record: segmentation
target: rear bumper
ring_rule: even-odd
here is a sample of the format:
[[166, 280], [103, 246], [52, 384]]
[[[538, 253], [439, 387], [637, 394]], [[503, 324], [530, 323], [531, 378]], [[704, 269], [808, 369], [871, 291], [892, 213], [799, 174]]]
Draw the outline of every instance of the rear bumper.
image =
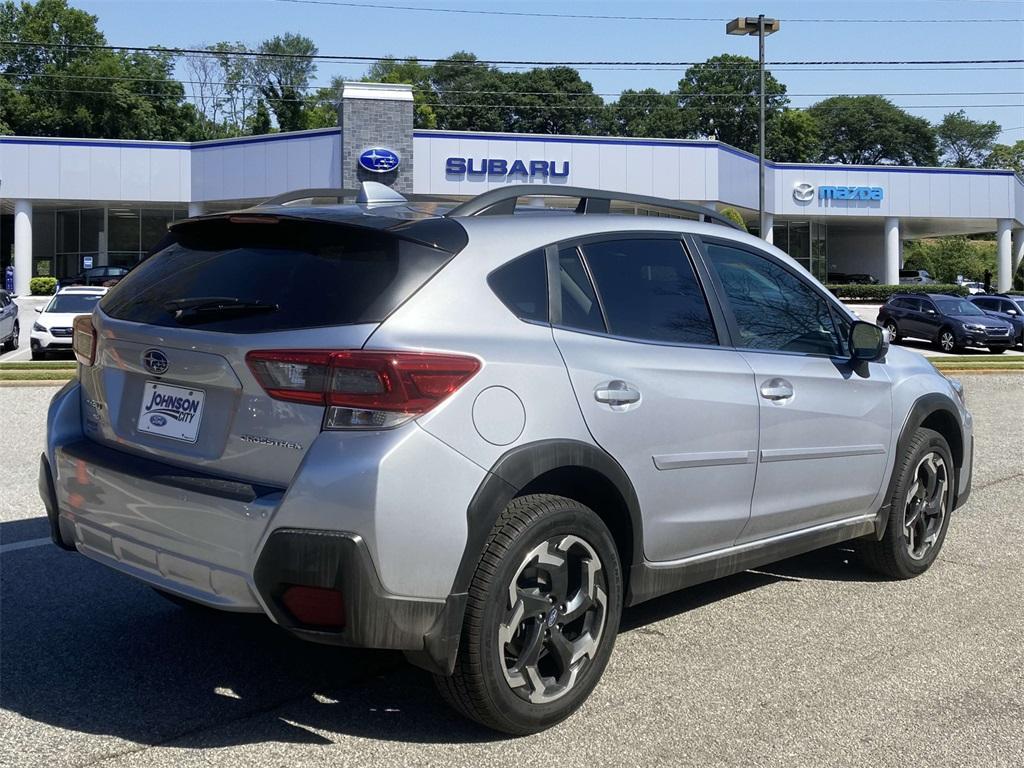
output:
[[[106, 446], [83, 437], [79, 386], [71, 383], [55, 396], [49, 412], [47, 451], [41, 459], [39, 485], [56, 543], [159, 588], [212, 607], [233, 611], [263, 612], [295, 635], [321, 643], [404, 650], [420, 665], [441, 670], [459, 630], [450, 626], [461, 611], [451, 608], [460, 598], [449, 595], [465, 542], [466, 508], [480, 479], [465, 459], [415, 425], [374, 438], [372, 433], [327, 435], [312, 446], [288, 490], [206, 475]], [[287, 585], [326, 587], [342, 593], [346, 614], [345, 629], [332, 632], [301, 625], [286, 609], [280, 598]]]

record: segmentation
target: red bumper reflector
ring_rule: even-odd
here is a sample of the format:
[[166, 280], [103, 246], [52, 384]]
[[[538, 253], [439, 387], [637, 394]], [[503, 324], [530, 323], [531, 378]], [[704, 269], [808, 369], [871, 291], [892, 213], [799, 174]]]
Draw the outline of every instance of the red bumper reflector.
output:
[[305, 626], [328, 628], [336, 630], [344, 629], [346, 623], [343, 595], [336, 590], [311, 586], [293, 585], [286, 588], [281, 599], [284, 606], [297, 622]]

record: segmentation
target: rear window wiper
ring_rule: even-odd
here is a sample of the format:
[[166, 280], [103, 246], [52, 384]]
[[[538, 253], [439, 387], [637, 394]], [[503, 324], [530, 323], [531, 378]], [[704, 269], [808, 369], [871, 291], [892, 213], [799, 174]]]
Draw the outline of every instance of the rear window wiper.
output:
[[191, 325], [212, 322], [229, 317], [259, 314], [268, 314], [278, 311], [279, 305], [255, 301], [248, 301], [233, 297], [199, 297], [195, 298], [169, 301], [162, 305], [180, 325]]

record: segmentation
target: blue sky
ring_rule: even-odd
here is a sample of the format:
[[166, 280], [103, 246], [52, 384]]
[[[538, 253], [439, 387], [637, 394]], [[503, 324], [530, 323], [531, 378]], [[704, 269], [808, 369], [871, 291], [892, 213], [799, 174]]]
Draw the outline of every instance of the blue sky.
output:
[[[113, 45], [191, 46], [228, 39], [254, 45], [265, 38], [291, 30], [311, 37], [324, 54], [442, 57], [463, 48], [483, 59], [700, 61], [724, 51], [757, 57], [756, 39], [726, 36], [723, 21], [625, 21], [473, 15], [301, 4], [276, 0], [72, 0], [72, 4], [99, 16], [99, 26]], [[983, 59], [1024, 57], [1024, 0], [816, 0], [665, 1], [659, 0], [542, 0], [362, 0], [371, 3], [458, 9], [482, 9], [545, 13], [726, 18], [763, 12], [782, 21], [781, 31], [768, 39], [767, 60]], [[963, 107], [974, 119], [995, 120], [1006, 130], [999, 139], [1005, 143], [1024, 138], [1024, 69], [877, 70], [868, 66], [839, 69], [777, 69], [774, 74], [787, 85], [793, 106], [805, 106], [832, 94], [882, 93], [910, 111], [937, 122], [947, 112]], [[608, 101], [624, 88], [673, 88], [683, 69], [643, 70], [585, 69], [581, 72]], [[362, 65], [321, 62], [317, 78], [326, 83], [335, 73], [356, 79], [365, 69]], [[1009, 19], [1002, 23], [912, 23], [915, 18], [954, 19]], [[801, 22], [797, 19], [892, 19], [887, 23]]]

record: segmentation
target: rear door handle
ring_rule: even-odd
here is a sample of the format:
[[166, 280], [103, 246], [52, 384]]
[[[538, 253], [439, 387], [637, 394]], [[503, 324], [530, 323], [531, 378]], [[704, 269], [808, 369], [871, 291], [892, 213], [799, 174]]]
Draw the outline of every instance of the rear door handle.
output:
[[641, 393], [623, 381], [619, 380], [613, 380], [595, 389], [594, 394], [595, 399], [599, 402], [611, 405], [625, 405], [635, 403], [639, 401], [641, 397]]
[[761, 384], [760, 389], [760, 393], [763, 398], [773, 401], [779, 401], [792, 398], [794, 394], [794, 390], [792, 384], [788, 381], [782, 378], [773, 378]]

